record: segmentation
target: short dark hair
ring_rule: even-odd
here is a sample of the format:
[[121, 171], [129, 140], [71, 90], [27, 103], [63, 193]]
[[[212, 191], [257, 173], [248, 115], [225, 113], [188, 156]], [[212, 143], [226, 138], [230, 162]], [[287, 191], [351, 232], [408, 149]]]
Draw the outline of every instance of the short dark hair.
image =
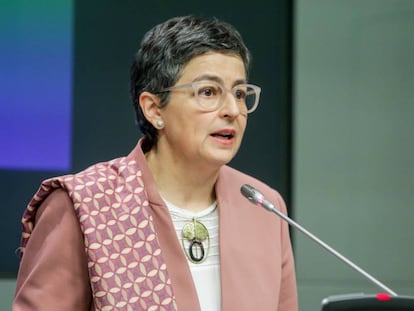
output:
[[[185, 65], [193, 58], [211, 51], [236, 55], [240, 56], [244, 64], [246, 75], [248, 75], [251, 57], [250, 53], [245, 45], [239, 32], [231, 25], [216, 18], [205, 18], [193, 16], [185, 16], [181, 17], [175, 17], [155, 26], [144, 35], [140, 47], [130, 68], [130, 91], [136, 114], [137, 123], [145, 138], [143, 146], [144, 153], [149, 150], [157, 143], [157, 130], [146, 119], [139, 104], [139, 95], [145, 91], [156, 94], [160, 91], [175, 84], [179, 79]], [[169, 92], [159, 94], [161, 107], [168, 103]]]

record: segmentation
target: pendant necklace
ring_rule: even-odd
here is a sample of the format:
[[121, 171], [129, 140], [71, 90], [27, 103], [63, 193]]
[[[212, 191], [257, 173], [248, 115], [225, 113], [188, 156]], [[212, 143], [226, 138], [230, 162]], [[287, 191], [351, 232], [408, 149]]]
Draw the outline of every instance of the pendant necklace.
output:
[[[182, 247], [185, 254], [189, 261], [195, 264], [199, 264], [205, 261], [208, 256], [210, 248], [210, 235], [206, 226], [202, 223], [202, 219], [214, 213], [217, 207], [217, 203], [215, 202], [206, 209], [198, 213], [191, 212], [177, 207], [164, 199], [172, 217], [178, 236], [181, 240]], [[181, 226], [181, 233], [180, 231]]]
[[[189, 260], [194, 263], [201, 263], [207, 258], [210, 246], [210, 239], [208, 230], [205, 225], [198, 220], [194, 217], [191, 222], [185, 224], [182, 230], [182, 245], [186, 255]], [[205, 240], [207, 244], [207, 250], [205, 250], [203, 243]]]

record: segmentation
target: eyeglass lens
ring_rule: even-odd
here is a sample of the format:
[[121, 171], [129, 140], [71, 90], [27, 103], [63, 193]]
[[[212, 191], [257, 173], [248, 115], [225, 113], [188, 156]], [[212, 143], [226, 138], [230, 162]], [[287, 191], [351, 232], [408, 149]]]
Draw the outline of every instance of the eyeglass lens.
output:
[[[207, 109], [214, 109], [218, 107], [224, 98], [226, 92], [221, 85], [212, 81], [201, 81], [194, 84], [194, 88], [195, 94], [200, 105], [201, 106]], [[246, 84], [240, 84], [232, 88], [231, 92], [234, 97], [236, 101], [245, 111], [249, 112], [255, 108], [258, 95], [254, 87]]]

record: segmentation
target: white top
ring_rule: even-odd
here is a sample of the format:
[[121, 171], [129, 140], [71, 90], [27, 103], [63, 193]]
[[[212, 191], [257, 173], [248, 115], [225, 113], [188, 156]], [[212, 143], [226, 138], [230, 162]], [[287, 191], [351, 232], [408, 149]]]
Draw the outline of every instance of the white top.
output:
[[[202, 311], [221, 311], [221, 293], [220, 272], [218, 228], [218, 219], [217, 202], [214, 203], [204, 210], [197, 212], [185, 210], [178, 207], [169, 202], [164, 200], [170, 212], [180, 244], [183, 245], [182, 240], [182, 228], [194, 218], [203, 224], [207, 229], [209, 233], [210, 246], [207, 239], [203, 244], [207, 257], [202, 263], [194, 263], [187, 259], [189, 265], [197, 292]], [[184, 246], [189, 245], [186, 240]]]

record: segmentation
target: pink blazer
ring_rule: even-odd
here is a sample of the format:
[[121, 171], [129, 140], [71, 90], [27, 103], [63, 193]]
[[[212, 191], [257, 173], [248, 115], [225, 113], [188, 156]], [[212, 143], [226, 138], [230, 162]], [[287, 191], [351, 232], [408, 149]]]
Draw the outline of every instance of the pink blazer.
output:
[[[286, 207], [280, 195], [274, 190], [257, 180], [225, 165], [220, 171], [216, 186], [219, 216], [219, 223], [222, 311], [260, 310], [293, 311], [298, 310], [294, 263], [287, 224], [276, 216], [248, 202], [240, 193], [240, 187], [246, 183], [258, 188], [282, 211], [286, 213]], [[72, 201], [65, 190], [59, 188], [46, 198], [36, 214], [36, 222], [23, 256], [18, 276], [13, 310], [95, 310], [88, 271], [88, 261], [85, 251], [84, 237], [74, 210]], [[187, 261], [176, 235], [168, 210], [157, 191], [152, 175], [147, 165], [139, 143], [128, 157], [139, 164], [151, 209], [155, 228], [167, 267], [179, 311], [196, 311], [200, 309], [197, 295]]]

